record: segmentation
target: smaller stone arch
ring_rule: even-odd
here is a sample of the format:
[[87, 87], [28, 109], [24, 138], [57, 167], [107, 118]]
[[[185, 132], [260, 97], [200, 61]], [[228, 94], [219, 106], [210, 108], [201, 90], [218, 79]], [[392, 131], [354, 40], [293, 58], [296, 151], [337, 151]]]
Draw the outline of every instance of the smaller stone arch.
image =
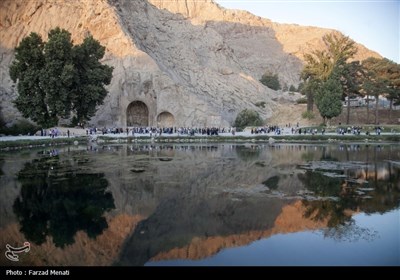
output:
[[173, 127], [175, 123], [175, 117], [170, 112], [166, 111], [165, 111], [161, 113], [157, 116], [157, 126], [160, 127]]

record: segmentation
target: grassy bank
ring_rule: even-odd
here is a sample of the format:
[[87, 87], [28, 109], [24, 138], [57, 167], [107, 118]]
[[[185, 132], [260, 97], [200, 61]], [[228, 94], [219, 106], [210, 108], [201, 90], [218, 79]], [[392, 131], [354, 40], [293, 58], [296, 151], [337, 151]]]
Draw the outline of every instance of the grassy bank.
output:
[[[272, 141], [275, 143], [299, 143], [303, 144], [312, 143], [358, 143], [362, 142], [375, 143], [395, 143], [400, 144], [400, 134], [395, 135], [368, 135], [370, 136], [362, 135], [282, 135], [278, 136], [260, 135], [255, 135], [250, 137], [242, 136], [216, 136], [200, 137], [180, 136], [149, 138], [151, 137], [130, 137], [124, 138], [98, 136], [97, 144], [132, 143], [224, 143], [240, 143], [253, 142], [268, 143]], [[76, 137], [74, 138], [36, 139], [28, 140], [0, 141], [0, 151], [10, 151], [28, 148], [57, 146], [64, 145], [73, 145], [76, 140], [78, 144], [84, 144], [88, 143], [88, 137]]]
[[50, 138], [42, 139], [36, 139], [32, 140], [28, 139], [9, 141], [0, 141], [0, 150], [2, 151], [17, 150], [27, 148], [41, 147], [45, 147], [65, 145], [73, 145], [76, 140], [79, 144], [86, 143], [87, 143], [87, 137], [75, 137], [73, 138], [60, 138], [48, 139]]
[[383, 142], [394, 143], [400, 143], [400, 135], [368, 135], [370, 136], [362, 135], [283, 135], [277, 136], [259, 135], [249, 137], [243, 136], [216, 136], [200, 137], [196, 136], [192, 137], [188, 136], [164, 137], [151, 138], [149, 137], [131, 137], [123, 138], [99, 137], [97, 143], [146, 143], [150, 142], [161, 143], [193, 143], [216, 142], [225, 142], [229, 143], [242, 142], [269, 142], [272, 138], [274, 142], [281, 143], [310, 143], [349, 142], [347, 143], [356, 142], [362, 142], [379, 143]]
[[[336, 133], [338, 128], [347, 129], [348, 127], [352, 127], [353, 125], [347, 125], [343, 124], [345, 125], [337, 125], [328, 127], [318, 126], [312, 126], [302, 127], [302, 131], [310, 129], [312, 130], [317, 129], [320, 134], [322, 132], [320, 131], [324, 128], [326, 133]], [[389, 133], [396, 134], [400, 133], [400, 125], [378, 125], [381, 129], [383, 134], [384, 133]], [[360, 127], [362, 128], [362, 132], [364, 135], [367, 131], [370, 133], [375, 134], [375, 130], [376, 126], [374, 125], [356, 125], [355, 126]]]

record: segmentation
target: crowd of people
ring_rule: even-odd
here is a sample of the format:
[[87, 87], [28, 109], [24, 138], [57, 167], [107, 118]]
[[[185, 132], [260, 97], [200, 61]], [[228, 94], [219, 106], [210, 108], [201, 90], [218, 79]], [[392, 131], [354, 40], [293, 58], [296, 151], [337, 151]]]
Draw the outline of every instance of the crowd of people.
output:
[[[225, 136], [230, 135], [235, 135], [237, 130], [233, 127], [226, 128], [208, 127], [201, 128], [197, 127], [165, 127], [161, 128], [157, 127], [146, 127], [108, 128], [104, 127], [100, 129], [96, 127], [85, 128], [86, 135], [108, 135], [143, 136], [157, 137], [165, 135], [188, 136], [217, 136], [221, 134]], [[325, 135], [325, 128], [311, 128], [299, 127], [299, 124], [292, 126], [289, 123], [284, 126], [271, 125], [247, 128], [244, 132], [238, 135], [245, 135], [250, 133], [252, 135], [262, 134], [267, 135], [319, 135]], [[57, 128], [47, 130], [43, 129], [39, 132], [41, 136], [49, 136], [52, 138], [60, 136], [65, 136], [70, 137], [75, 135], [75, 133], [70, 133], [70, 130], [62, 131]], [[361, 126], [350, 126], [348, 127], [338, 127], [335, 132], [340, 135], [351, 134], [356, 135], [360, 135], [363, 129]], [[380, 135], [382, 130], [380, 126], [374, 127], [375, 135]], [[370, 131], [365, 131], [366, 136], [370, 134]]]
[[130, 127], [125, 129], [116, 127], [112, 128], [105, 128], [99, 129], [94, 127], [86, 130], [86, 134], [89, 135], [96, 134], [100, 133], [104, 135], [109, 134], [124, 134], [133, 136], [138, 135], [143, 135], [148, 134], [151, 136], [160, 136], [164, 134], [170, 135], [174, 134], [181, 135], [188, 135], [192, 136], [197, 135], [207, 135], [209, 136], [214, 135], [218, 135], [221, 133], [231, 133], [233, 136], [235, 133], [235, 128], [222, 128], [210, 127], [202, 128], [180, 127], [165, 127], [161, 128], [157, 127]]

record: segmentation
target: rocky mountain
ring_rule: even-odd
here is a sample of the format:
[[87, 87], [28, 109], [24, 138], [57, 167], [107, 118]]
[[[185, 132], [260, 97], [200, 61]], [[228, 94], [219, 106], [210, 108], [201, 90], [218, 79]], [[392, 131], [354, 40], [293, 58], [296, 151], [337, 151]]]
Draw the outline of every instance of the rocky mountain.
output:
[[[160, 126], [231, 126], [237, 114], [246, 108], [258, 111], [264, 119], [271, 117], [281, 104], [293, 98], [286, 93], [271, 90], [259, 82], [261, 75], [267, 71], [278, 74], [281, 84], [288, 86], [298, 85], [300, 72], [303, 66], [303, 54], [313, 49], [323, 47], [321, 37], [333, 30], [295, 25], [277, 24], [244, 11], [226, 10], [210, 0], [197, 1], [179, 0], [140, 0], [136, 1], [122, 0], [75, 1], [53, 0], [2, 0], [0, 4], [0, 95], [2, 115], [9, 124], [20, 116], [11, 103], [17, 95], [16, 88], [9, 77], [8, 68], [13, 58], [13, 51], [20, 41], [31, 32], [36, 32], [46, 39], [49, 30], [58, 26], [71, 32], [74, 42], [79, 44], [89, 32], [106, 47], [106, 55], [103, 62], [114, 67], [113, 78], [105, 101], [91, 121], [91, 125], [124, 127], [141, 125]], [[359, 51], [356, 59], [363, 59], [380, 55], [357, 44]], [[255, 105], [261, 102], [266, 102], [265, 109]]]

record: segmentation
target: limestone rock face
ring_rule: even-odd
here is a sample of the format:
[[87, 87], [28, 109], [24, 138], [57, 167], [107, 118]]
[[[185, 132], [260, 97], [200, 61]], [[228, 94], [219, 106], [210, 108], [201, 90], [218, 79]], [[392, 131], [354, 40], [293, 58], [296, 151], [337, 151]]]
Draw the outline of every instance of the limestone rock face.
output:
[[[294, 24], [280, 24], [254, 15], [246, 11], [236, 10], [228, 10], [221, 7], [211, 0], [195, 1], [187, 1], [173, 0], [169, 1], [157, 0], [148, 0], [154, 5], [161, 9], [165, 9], [171, 12], [180, 14], [196, 25], [206, 25], [213, 28], [219, 33], [233, 50], [240, 64], [244, 69], [258, 80], [267, 71], [278, 74], [281, 84], [289, 86], [292, 85], [298, 86], [299, 82], [299, 74], [303, 67], [304, 54], [311, 52], [312, 50], [325, 48], [322, 39], [323, 36], [332, 32], [340, 32], [330, 29], [307, 26], [302, 26]], [[360, 44], [356, 44], [359, 52], [355, 55], [354, 60], [363, 60], [371, 56], [381, 58], [379, 54], [368, 49], [364, 46]]]
[[[123, 0], [74, 1], [50, 0], [2, 0], [0, 4], [0, 85], [1, 112], [8, 125], [21, 116], [11, 104], [17, 95], [16, 88], [9, 76], [8, 69], [13, 57], [13, 50], [23, 38], [33, 32], [38, 32], [46, 41], [48, 31], [58, 26], [68, 30], [72, 35], [74, 43], [80, 43], [89, 32], [106, 47], [106, 55], [103, 62], [114, 67], [113, 78], [108, 88], [109, 93], [96, 115], [91, 121], [91, 125], [112, 127], [141, 126], [231, 126], [237, 114], [245, 108], [257, 110], [264, 119], [272, 116], [275, 108], [280, 106], [274, 102], [281, 94], [262, 85], [259, 80], [266, 71], [277, 73], [282, 84], [289, 86], [299, 84], [299, 74], [303, 66], [302, 57], [306, 51], [322, 46], [321, 37], [332, 30], [318, 28], [276, 24], [246, 12], [226, 10], [210, 0], [199, 1]], [[361, 58], [379, 55], [359, 45]], [[259, 108], [253, 104], [263, 101], [267, 103], [266, 108]]]

